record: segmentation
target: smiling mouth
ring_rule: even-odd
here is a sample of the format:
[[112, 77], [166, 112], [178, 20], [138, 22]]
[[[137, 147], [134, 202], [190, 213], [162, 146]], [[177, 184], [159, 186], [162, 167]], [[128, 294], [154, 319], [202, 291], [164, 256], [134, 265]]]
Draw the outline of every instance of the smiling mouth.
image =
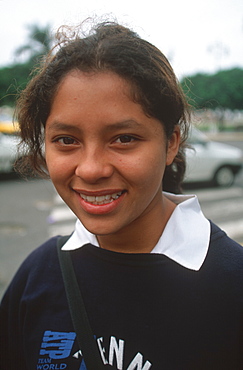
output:
[[84, 195], [86, 194], [79, 193], [81, 198], [85, 201], [91, 204], [96, 205], [102, 205], [112, 203], [113, 201], [118, 199], [123, 193], [123, 191], [121, 191], [116, 193], [104, 195], [98, 196]]

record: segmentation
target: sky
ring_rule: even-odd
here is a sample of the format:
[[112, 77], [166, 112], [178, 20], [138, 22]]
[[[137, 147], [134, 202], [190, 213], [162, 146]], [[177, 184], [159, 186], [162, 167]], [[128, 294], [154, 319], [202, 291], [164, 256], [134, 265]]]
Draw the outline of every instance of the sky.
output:
[[54, 33], [62, 24], [77, 25], [88, 17], [93, 17], [99, 20], [107, 19], [116, 20], [120, 23], [131, 28], [144, 38], [158, 47], [169, 59], [178, 78], [199, 73], [214, 73], [221, 69], [229, 69], [235, 67], [243, 67], [243, 0], [172, 0], [168, 1], [158, 0], [124, 0], [120, 1], [110, 0], [36, 0], [0, 0], [1, 27], [0, 38], [1, 51], [0, 56], [0, 68], [16, 61], [14, 51], [20, 46], [26, 44], [28, 32], [28, 25], [36, 24], [43, 26], [49, 24]]

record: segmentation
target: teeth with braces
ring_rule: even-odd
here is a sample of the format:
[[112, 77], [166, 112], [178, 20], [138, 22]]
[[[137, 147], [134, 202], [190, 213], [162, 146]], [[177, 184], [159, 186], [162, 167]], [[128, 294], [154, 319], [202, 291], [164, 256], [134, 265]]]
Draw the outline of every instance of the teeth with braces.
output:
[[98, 205], [107, 204], [112, 202], [120, 197], [122, 193], [122, 191], [120, 192], [102, 196], [89, 196], [80, 193], [81, 198], [90, 203], [95, 204], [93, 205]]

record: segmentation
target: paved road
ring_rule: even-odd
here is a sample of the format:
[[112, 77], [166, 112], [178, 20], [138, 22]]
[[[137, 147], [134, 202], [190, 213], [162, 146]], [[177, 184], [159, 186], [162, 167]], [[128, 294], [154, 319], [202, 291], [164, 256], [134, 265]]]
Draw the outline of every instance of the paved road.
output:
[[53, 205], [53, 201], [55, 192], [51, 183], [44, 180], [31, 180], [27, 182], [19, 179], [13, 178], [6, 178], [0, 181], [0, 202], [1, 206], [0, 217], [0, 296], [20, 264], [31, 251], [46, 240], [49, 236], [46, 220], [50, 212]]
[[[31, 180], [27, 182], [23, 180], [11, 178], [0, 182], [0, 202], [1, 206], [0, 219], [0, 298], [20, 264], [31, 251], [53, 235], [62, 234], [69, 234], [73, 229], [75, 222], [75, 218], [71, 211], [66, 207], [57, 195], [51, 183], [46, 180]], [[199, 189], [194, 188], [186, 191], [188, 193], [196, 193], [198, 196], [205, 215], [220, 226], [227, 231], [229, 235], [243, 245], [243, 170], [238, 177], [234, 186], [228, 189], [209, 188]]]
[[[230, 237], [238, 242], [243, 245], [243, 186], [233, 186], [232, 188], [224, 189], [211, 188], [199, 189], [194, 189], [192, 193], [197, 194], [203, 211], [206, 217], [210, 219], [220, 227], [227, 232]], [[192, 192], [187, 190], [187, 194]]]

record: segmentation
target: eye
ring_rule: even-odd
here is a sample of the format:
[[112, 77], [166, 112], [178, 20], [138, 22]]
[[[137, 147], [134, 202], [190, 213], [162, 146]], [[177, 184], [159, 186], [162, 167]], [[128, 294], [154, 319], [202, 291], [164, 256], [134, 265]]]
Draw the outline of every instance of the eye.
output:
[[56, 142], [62, 145], [76, 145], [77, 143], [78, 142], [74, 139], [70, 137], [60, 137], [56, 139], [55, 138], [55, 142]]
[[135, 141], [137, 139], [134, 136], [130, 135], [120, 135], [115, 141], [116, 143], [127, 144], [128, 144]]

